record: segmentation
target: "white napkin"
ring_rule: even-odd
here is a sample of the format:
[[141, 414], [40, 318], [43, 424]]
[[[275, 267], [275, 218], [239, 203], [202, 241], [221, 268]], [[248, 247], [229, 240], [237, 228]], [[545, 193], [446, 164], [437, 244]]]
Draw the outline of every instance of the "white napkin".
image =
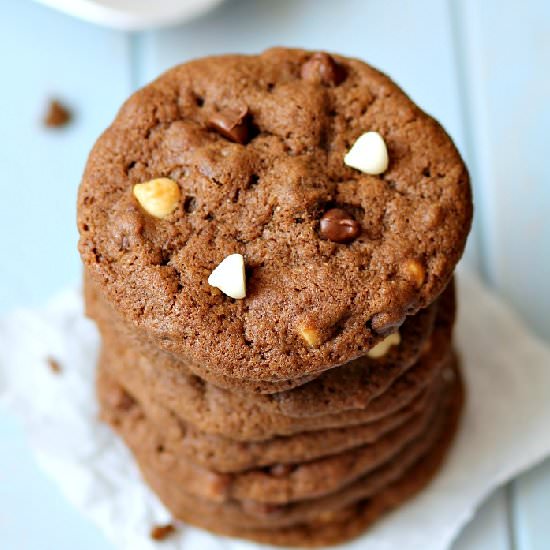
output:
[[[457, 345], [462, 357], [468, 392], [467, 403], [461, 429], [445, 466], [429, 488], [412, 501], [391, 514], [358, 540], [342, 546], [345, 550], [446, 549], [485, 496], [499, 485], [550, 454], [550, 350], [530, 334], [514, 314], [491, 294], [471, 275], [461, 273], [459, 279], [459, 318], [457, 330]], [[19, 310], [0, 321], [0, 399], [23, 419], [30, 443], [41, 465], [57, 482], [68, 499], [83, 513], [99, 525], [116, 547], [134, 550], [159, 549], [149, 538], [150, 526], [170, 520], [170, 516], [141, 480], [128, 451], [109, 429], [98, 422], [93, 383], [98, 337], [92, 323], [83, 317], [81, 297], [78, 291], [68, 291], [53, 299], [47, 307], [39, 311]], [[196, 529], [186, 527], [161, 545], [165, 550], [252, 550], [259, 545], [214, 536]], [[62, 370], [58, 375], [48, 368], [48, 356], [58, 361]]]

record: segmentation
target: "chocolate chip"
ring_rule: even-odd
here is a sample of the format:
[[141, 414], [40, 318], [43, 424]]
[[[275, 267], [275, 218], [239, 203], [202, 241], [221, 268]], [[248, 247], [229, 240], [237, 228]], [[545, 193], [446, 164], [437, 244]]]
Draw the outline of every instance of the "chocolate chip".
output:
[[212, 114], [208, 122], [208, 126], [215, 130], [223, 136], [230, 140], [244, 145], [248, 140], [250, 136], [250, 129], [248, 109], [245, 107], [237, 111], [229, 110]]
[[52, 99], [49, 103], [48, 108], [43, 121], [45, 127], [50, 128], [59, 128], [67, 125], [72, 120], [72, 112], [58, 100]]
[[170, 524], [154, 526], [151, 530], [150, 535], [151, 539], [158, 541], [162, 541], [170, 536], [175, 533], [176, 529], [174, 525], [170, 523]]
[[339, 243], [348, 243], [354, 240], [361, 232], [361, 226], [349, 213], [342, 209], [338, 208], [334, 208], [327, 211], [322, 217], [320, 221], [320, 226], [319, 233], [322, 238]]
[[317, 82], [329, 86], [337, 86], [345, 80], [346, 76], [346, 72], [343, 66], [335, 61], [333, 57], [326, 53], [322, 52], [317, 52], [309, 60], [302, 65], [301, 70], [301, 78], [308, 81]]

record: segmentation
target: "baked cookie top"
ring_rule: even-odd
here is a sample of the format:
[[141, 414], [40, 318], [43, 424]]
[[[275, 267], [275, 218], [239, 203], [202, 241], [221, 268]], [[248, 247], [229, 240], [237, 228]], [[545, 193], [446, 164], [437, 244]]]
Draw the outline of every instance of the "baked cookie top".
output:
[[361, 61], [299, 50], [272, 49], [255, 56], [235, 55], [205, 58], [176, 67], [133, 95], [122, 107], [112, 125], [100, 137], [90, 154], [79, 192], [78, 217], [81, 255], [86, 268], [115, 308], [166, 349], [224, 375], [261, 380], [291, 379], [344, 363], [365, 353], [401, 324], [406, 316], [431, 303], [445, 287], [463, 250], [473, 214], [468, 173], [452, 141], [438, 123], [419, 109], [390, 79]]

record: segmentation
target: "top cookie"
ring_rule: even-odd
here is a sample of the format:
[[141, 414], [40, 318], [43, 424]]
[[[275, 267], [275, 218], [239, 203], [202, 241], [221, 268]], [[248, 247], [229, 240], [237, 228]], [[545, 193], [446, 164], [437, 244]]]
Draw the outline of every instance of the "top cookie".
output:
[[[237, 55], [205, 58], [176, 67], [130, 97], [91, 151], [79, 193], [79, 248], [86, 268], [113, 305], [164, 348], [224, 375], [262, 380], [290, 379], [336, 366], [364, 354], [410, 315], [433, 301], [445, 287], [463, 250], [473, 214], [468, 173], [453, 143], [439, 124], [417, 107], [390, 79], [361, 61], [298, 50], [271, 49], [258, 56]], [[229, 255], [231, 259], [211, 277], [212, 271]], [[346, 158], [358, 138], [368, 133]], [[242, 257], [246, 281], [242, 280]]]

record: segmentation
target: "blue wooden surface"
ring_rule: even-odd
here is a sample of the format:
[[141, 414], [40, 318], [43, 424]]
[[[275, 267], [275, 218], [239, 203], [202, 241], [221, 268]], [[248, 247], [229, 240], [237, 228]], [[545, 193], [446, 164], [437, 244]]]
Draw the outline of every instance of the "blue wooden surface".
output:
[[[86, 24], [25, 0], [0, 0], [0, 127], [2, 131], [0, 199], [0, 313], [15, 305], [41, 303], [53, 292], [78, 281], [80, 270], [75, 247], [74, 210], [75, 193], [87, 151], [127, 94], [168, 67], [189, 58], [223, 51], [255, 51], [277, 44], [329, 49], [365, 58], [393, 76], [417, 102], [441, 120], [456, 141], [471, 167], [476, 197], [476, 225], [468, 247], [467, 260], [516, 307], [537, 332], [550, 340], [550, 163], [550, 2], [543, 0], [272, 0], [230, 0], [213, 12], [190, 23], [167, 30], [129, 35]], [[55, 487], [36, 468], [16, 420], [0, 410], [0, 548], [24, 550], [110, 549], [100, 533], [67, 505]], [[455, 544], [455, 550], [502, 549], [539, 550], [550, 548], [550, 466], [547, 462], [494, 493]], [[75, 124], [56, 132], [41, 129], [40, 114], [49, 95], [58, 95], [76, 110]]]

